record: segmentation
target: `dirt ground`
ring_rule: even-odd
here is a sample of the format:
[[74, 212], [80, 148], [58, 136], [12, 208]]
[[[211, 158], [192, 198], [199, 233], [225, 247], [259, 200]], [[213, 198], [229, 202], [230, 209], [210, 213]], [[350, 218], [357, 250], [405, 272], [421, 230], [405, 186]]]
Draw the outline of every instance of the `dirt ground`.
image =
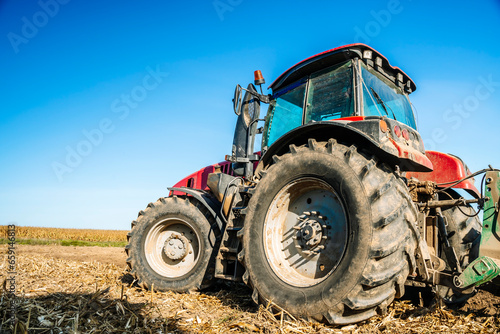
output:
[[62, 246], [56, 245], [16, 245], [16, 252], [21, 255], [28, 254], [35, 254], [50, 257], [57, 259], [81, 262], [86, 262], [97, 261], [104, 264], [113, 264], [117, 266], [125, 268], [126, 254], [124, 248], [118, 247], [99, 247], [95, 246], [91, 247]]
[[[87, 262], [96, 261], [105, 264], [112, 264], [120, 268], [126, 269], [126, 254], [123, 248], [115, 247], [83, 247], [51, 245], [17, 245], [17, 250], [18, 254], [35, 254], [68, 261]], [[492, 316], [500, 316], [500, 286], [492, 284], [486, 287], [486, 291], [481, 290], [466, 303], [460, 310], [471, 312], [479, 312]]]
[[[291, 319], [283, 313], [273, 315], [267, 305], [256, 306], [251, 299], [251, 290], [241, 284], [221, 282], [203, 293], [181, 294], [170, 292], [165, 293], [146, 291], [134, 284], [132, 276], [126, 272], [125, 253], [122, 248], [43, 246], [17, 245], [16, 250], [17, 254], [16, 301], [17, 333], [249, 333], [420, 333], [500, 333], [500, 292], [498, 286], [491, 285], [487, 291], [480, 291], [464, 305], [455, 309], [435, 305], [418, 306], [419, 302], [408, 298], [396, 301], [389, 307], [386, 315], [375, 317], [362, 323], [342, 327], [313, 323], [298, 319]], [[7, 328], [7, 320], [12, 313], [10, 300], [6, 292], [6, 249], [0, 246], [0, 280], [4, 287], [0, 297], [0, 333], [12, 333]]]

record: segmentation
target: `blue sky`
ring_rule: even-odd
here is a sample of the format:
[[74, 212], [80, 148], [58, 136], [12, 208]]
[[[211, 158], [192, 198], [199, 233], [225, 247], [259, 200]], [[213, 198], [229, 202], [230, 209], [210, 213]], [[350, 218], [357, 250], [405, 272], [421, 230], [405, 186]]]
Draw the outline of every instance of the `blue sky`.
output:
[[410, 97], [418, 113], [419, 130], [428, 148], [459, 155], [474, 171], [491, 165], [500, 168], [500, 153], [495, 139], [499, 123], [500, 87], [500, 2], [412, 1], [406, 0], [342, 2], [336, 1], [259, 1], [237, 0], [179, 1], [115, 1], [49, 0], [33, 1], [7, 0], [0, 3], [0, 223], [39, 226], [116, 229], [128, 229], [137, 212], [159, 197], [167, 195], [167, 188], [185, 176], [205, 166], [222, 160], [230, 151], [236, 118], [232, 111], [231, 100], [235, 84], [246, 85], [253, 80], [253, 70], [260, 69], [269, 83], [296, 62], [322, 51], [353, 42], [367, 43], [386, 56], [393, 65], [401, 67], [416, 83], [418, 89]]

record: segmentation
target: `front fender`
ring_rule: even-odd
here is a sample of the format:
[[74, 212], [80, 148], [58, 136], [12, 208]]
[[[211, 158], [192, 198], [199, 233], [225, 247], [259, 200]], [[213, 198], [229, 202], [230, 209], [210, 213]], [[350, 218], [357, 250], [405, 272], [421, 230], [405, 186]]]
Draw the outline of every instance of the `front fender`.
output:
[[[406, 174], [407, 179], [413, 177], [418, 179], [420, 181], [431, 181], [440, 184], [444, 187], [450, 186], [454, 182], [464, 178], [471, 174], [468, 168], [461, 159], [453, 155], [435, 151], [426, 151], [426, 155], [432, 162], [434, 166], [434, 170], [429, 173], [410, 172]], [[458, 188], [463, 189], [470, 193], [474, 197], [479, 198], [482, 196], [474, 184], [474, 179], [472, 178], [453, 186], [453, 188]]]
[[201, 203], [210, 213], [215, 219], [220, 231], [223, 231], [224, 225], [220, 212], [221, 212], [221, 203], [215, 199], [212, 195], [205, 191], [191, 188], [183, 187], [175, 188], [177, 187], [167, 188], [172, 194], [179, 193], [184, 193], [193, 197]]

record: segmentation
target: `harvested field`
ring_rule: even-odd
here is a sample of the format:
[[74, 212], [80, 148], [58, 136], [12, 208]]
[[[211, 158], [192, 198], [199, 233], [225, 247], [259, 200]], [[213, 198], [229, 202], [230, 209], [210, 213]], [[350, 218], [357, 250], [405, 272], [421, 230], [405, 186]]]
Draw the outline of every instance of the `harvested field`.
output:
[[[55, 240], [68, 240], [94, 242], [127, 242], [126, 235], [129, 231], [117, 230], [108, 230], [86, 229], [57, 228], [43, 227], [16, 226], [15, 230], [17, 239]], [[2, 237], [6, 238], [8, 227], [5, 225], [0, 225], [0, 238]]]
[[[251, 300], [251, 291], [242, 285], [221, 282], [206, 292], [192, 294], [162, 293], [146, 291], [134, 286], [132, 278], [125, 270], [123, 249], [107, 248], [116, 254], [87, 247], [35, 246], [18, 246], [16, 262], [17, 268], [15, 305], [18, 320], [17, 333], [240, 333], [244, 332], [279, 333], [498, 333], [500, 326], [500, 298], [490, 292], [482, 291], [474, 297], [461, 309], [455, 310], [438, 307], [427, 308], [415, 306], [408, 300], [399, 300], [389, 307], [387, 315], [360, 324], [341, 327], [336, 327], [290, 319], [280, 314], [273, 316], [265, 306], [255, 306]], [[7, 322], [10, 314], [9, 299], [4, 286], [0, 301], [1, 333], [10, 333]], [[1, 245], [0, 280], [6, 282], [6, 245]], [[43, 247], [50, 248], [43, 252]]]

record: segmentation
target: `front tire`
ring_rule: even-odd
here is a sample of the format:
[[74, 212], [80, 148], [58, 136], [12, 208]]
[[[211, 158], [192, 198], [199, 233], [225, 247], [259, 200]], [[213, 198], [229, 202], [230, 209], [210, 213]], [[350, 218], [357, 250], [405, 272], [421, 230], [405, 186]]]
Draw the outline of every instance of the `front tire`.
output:
[[253, 297], [260, 302], [273, 304], [295, 316], [337, 324], [348, 324], [365, 320], [377, 314], [383, 314], [393, 299], [404, 295], [404, 283], [410, 271], [409, 262], [414, 263], [415, 238], [409, 224], [415, 224], [416, 212], [404, 184], [386, 165], [377, 163], [376, 159], [359, 153], [355, 146], [347, 147], [332, 140], [320, 143], [310, 139], [308, 144], [300, 147], [290, 146], [290, 153], [275, 158], [276, 163], [270, 167], [257, 185], [254, 195], [250, 198], [244, 229], [240, 232], [243, 242], [243, 250], [239, 257], [246, 266], [245, 279], [254, 290]]
[[144, 288], [160, 291], [170, 291], [184, 292], [196, 290], [209, 286], [213, 278], [215, 252], [218, 247], [218, 229], [213, 219], [201, 205], [196, 206], [185, 198], [172, 197], [159, 199], [156, 203], [150, 203], [144, 211], [140, 211], [137, 220], [132, 222], [132, 229], [127, 238], [129, 243], [125, 248], [128, 256], [127, 264], [140, 285]]

